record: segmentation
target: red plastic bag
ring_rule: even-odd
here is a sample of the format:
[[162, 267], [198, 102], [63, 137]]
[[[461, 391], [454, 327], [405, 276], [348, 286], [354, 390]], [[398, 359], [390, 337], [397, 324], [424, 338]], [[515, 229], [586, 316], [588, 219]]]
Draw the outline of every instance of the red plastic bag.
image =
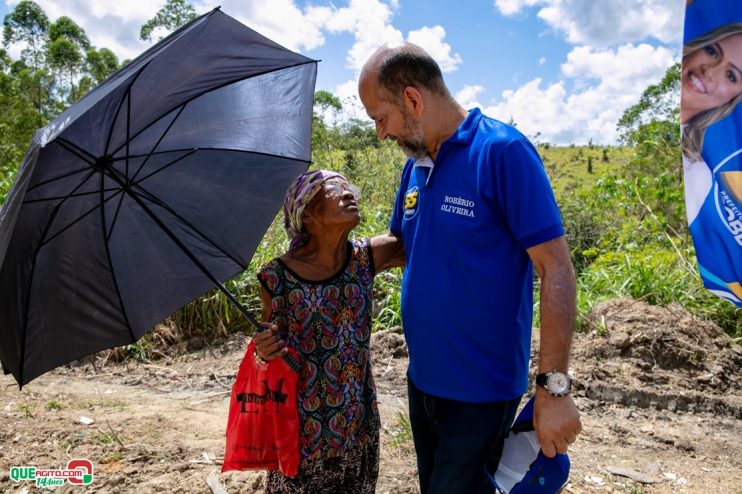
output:
[[239, 369], [232, 391], [226, 434], [226, 448], [222, 471], [237, 470], [279, 470], [286, 476], [293, 477], [297, 474], [299, 459], [299, 424], [297, 406], [297, 390], [299, 366], [296, 352], [290, 349], [288, 354], [265, 365], [258, 364], [254, 358], [254, 344], [251, 340]]

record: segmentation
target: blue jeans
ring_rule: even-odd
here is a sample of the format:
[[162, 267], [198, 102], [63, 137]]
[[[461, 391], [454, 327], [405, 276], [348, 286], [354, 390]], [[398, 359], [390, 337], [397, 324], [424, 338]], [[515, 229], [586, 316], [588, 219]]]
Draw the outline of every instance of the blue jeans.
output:
[[416, 453], [421, 494], [493, 494], [495, 490], [484, 469], [485, 462], [496, 449], [501, 447], [515, 416], [521, 397], [509, 401], [480, 403], [469, 403], [432, 396], [419, 390], [408, 376], [408, 393], [410, 420]]

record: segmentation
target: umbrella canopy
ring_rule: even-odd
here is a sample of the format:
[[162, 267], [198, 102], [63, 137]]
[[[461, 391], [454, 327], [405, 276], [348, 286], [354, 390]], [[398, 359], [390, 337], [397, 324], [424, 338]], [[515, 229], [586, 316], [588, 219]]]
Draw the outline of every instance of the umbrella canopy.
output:
[[60, 365], [101, 350], [134, 342], [155, 324], [211, 288], [243, 271], [279, 208], [290, 182], [308, 167], [316, 61], [290, 51], [256, 33], [217, 9], [189, 23], [137, 58], [35, 134], [0, 216], [0, 361], [21, 385]]

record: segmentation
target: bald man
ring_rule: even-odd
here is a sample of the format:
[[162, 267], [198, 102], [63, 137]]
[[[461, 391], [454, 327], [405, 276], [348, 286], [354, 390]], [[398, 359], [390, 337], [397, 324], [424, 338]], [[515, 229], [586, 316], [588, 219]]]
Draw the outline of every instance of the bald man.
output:
[[390, 233], [402, 238], [407, 257], [402, 286], [402, 319], [410, 356], [408, 375], [409, 408], [422, 494], [495, 492], [483, 468], [488, 458], [496, 457], [528, 384], [533, 294], [533, 267], [541, 278], [540, 303], [541, 335], [534, 419], [542, 451], [549, 457], [565, 452], [581, 430], [578, 411], [569, 393], [571, 386], [568, 367], [575, 308], [575, 277], [556, 201], [538, 154], [528, 139], [512, 127], [482, 114], [479, 109], [464, 110], [449, 93], [437, 63], [420, 47], [409, 43], [381, 48], [365, 63], [359, 81], [359, 95], [380, 139], [393, 139], [409, 158], [403, 172], [391, 222]]

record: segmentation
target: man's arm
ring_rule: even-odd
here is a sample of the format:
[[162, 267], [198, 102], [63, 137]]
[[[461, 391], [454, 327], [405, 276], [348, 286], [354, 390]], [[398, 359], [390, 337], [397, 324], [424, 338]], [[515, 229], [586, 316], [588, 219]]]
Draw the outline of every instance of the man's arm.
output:
[[405, 254], [401, 239], [389, 231], [387, 234], [374, 237], [370, 239], [370, 243], [376, 271], [378, 273], [387, 269], [398, 267], [403, 267], [405, 264]]
[[[529, 248], [527, 251], [541, 280], [540, 301], [541, 333], [539, 359], [539, 374], [556, 370], [567, 373], [575, 312], [576, 284], [574, 272], [565, 238], [563, 236]], [[574, 442], [581, 429], [579, 414], [571, 396], [556, 397], [551, 395], [543, 388], [537, 386], [534, 413], [534, 425], [542, 450], [547, 457], [552, 457], [557, 453], [566, 453], [568, 445]]]

